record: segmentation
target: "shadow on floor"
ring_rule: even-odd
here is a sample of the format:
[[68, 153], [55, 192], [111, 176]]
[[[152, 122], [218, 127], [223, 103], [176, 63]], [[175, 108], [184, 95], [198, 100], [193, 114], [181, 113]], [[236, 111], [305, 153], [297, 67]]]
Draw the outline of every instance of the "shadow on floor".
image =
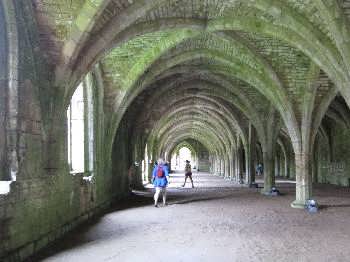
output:
[[141, 196], [135, 194], [131, 194], [128, 198], [122, 201], [117, 202], [104, 212], [97, 215], [95, 217], [91, 217], [88, 221], [84, 222], [68, 233], [60, 239], [55, 241], [39, 252], [35, 255], [24, 261], [29, 262], [33, 262], [40, 261], [44, 259], [54, 255], [60, 252], [72, 249], [83, 244], [89, 243], [94, 240], [85, 237], [86, 233], [93, 227], [98, 224], [105, 215], [118, 211], [146, 206], [152, 204], [152, 199]]
[[174, 199], [170, 198], [169, 201], [170, 202], [169, 205], [186, 204], [192, 203], [195, 202], [209, 201], [225, 199], [231, 198], [231, 196], [221, 196], [219, 197], [208, 197], [190, 198], [182, 199], [175, 201], [173, 201], [177, 199]]
[[[103, 213], [95, 217], [93, 217], [68, 233], [62, 238], [57, 240], [35, 255], [24, 261], [31, 262], [40, 261], [61, 252], [66, 251], [96, 240], [96, 238], [92, 240], [87, 237], [85, 237], [87, 232], [93, 227], [99, 224], [99, 223], [104, 216], [111, 213], [128, 209], [137, 208], [148, 206], [153, 206], [153, 190], [146, 190], [144, 191], [134, 191], [129, 197], [123, 201], [118, 201]], [[177, 195], [173, 192], [168, 198], [169, 205], [187, 204], [195, 202], [218, 200], [228, 198], [231, 196], [223, 196], [203, 197], [203, 195], [191, 195], [193, 196], [180, 195], [185, 192], [181, 192]]]
[[324, 210], [332, 208], [346, 208], [350, 207], [350, 204], [332, 204], [330, 205], [320, 205], [319, 208], [320, 210]]

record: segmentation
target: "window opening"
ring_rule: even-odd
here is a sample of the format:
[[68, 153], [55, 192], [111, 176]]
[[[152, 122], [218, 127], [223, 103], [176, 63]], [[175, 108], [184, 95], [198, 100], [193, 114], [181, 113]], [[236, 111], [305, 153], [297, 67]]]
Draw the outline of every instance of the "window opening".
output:
[[67, 111], [68, 127], [68, 162], [70, 166], [71, 172], [76, 173], [83, 173], [85, 170], [85, 149], [84, 142], [85, 135], [84, 116], [85, 112], [84, 101], [84, 87], [82, 82], [76, 90], [73, 95], [69, 106]]

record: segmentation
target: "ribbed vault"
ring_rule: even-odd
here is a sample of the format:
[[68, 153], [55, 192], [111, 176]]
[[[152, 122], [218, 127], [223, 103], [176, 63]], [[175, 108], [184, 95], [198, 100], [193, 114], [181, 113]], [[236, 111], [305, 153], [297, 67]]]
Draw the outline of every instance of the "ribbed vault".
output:
[[[310, 180], [310, 160], [315, 140], [325, 115], [341, 122], [345, 112], [334, 104], [328, 109], [338, 94], [343, 96], [346, 103], [350, 105], [350, 38], [348, 17], [349, 13], [347, 1], [299, 1], [293, 0], [277, 1], [273, 0], [231, 1], [218, 0], [200, 1], [149, 0], [129, 1], [119, 0], [74, 2], [69, 10], [60, 2], [55, 8], [49, 0], [38, 1], [37, 10], [50, 16], [52, 33], [57, 39], [60, 56], [57, 60], [54, 80], [58, 93], [64, 97], [63, 108], [67, 105], [78, 83], [88, 71], [93, 71], [105, 91], [105, 110], [110, 116], [105, 120], [106, 132], [106, 155], [111, 155], [116, 134], [126, 122], [128, 131], [139, 145], [134, 155], [141, 156], [146, 145], [153, 158], [159, 155], [169, 154], [176, 145], [187, 139], [193, 139], [203, 144], [215, 158], [224, 160], [225, 171], [231, 174], [244, 151], [245, 169], [247, 174], [253, 171], [256, 146], [260, 144], [267, 173], [272, 172], [276, 147], [283, 151], [286, 159], [287, 151], [294, 156], [297, 187], [297, 204], [301, 203], [312, 194]], [[266, 191], [275, 183], [271, 176], [265, 179]]]
[[[190, 148], [197, 167], [210, 174], [223, 177], [233, 185], [221, 190], [230, 190], [237, 186], [256, 187], [257, 182], [263, 194], [271, 195], [273, 187], [279, 186], [280, 177], [291, 180], [286, 195], [296, 193], [292, 207], [303, 208], [309, 199], [319, 198], [327, 202], [330, 198], [312, 192], [318, 183], [350, 187], [350, 0], [25, 0], [2, 0], [0, 4], [0, 110], [0, 217], [0, 260], [13, 261], [23, 260], [82, 222], [106, 209], [113, 202], [129, 195], [131, 189], [144, 189], [144, 182], [150, 182], [155, 161], [160, 157], [168, 161], [184, 146]], [[263, 176], [255, 177], [257, 165], [263, 164]], [[253, 191], [239, 189], [243, 196]]]

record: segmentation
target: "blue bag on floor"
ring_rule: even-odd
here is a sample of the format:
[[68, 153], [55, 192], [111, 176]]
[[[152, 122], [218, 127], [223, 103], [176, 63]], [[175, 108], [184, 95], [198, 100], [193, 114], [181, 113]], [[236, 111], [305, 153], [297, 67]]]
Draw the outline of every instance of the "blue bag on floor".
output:
[[280, 191], [275, 187], [272, 187], [271, 192], [270, 190], [270, 195], [273, 196], [279, 196], [280, 195]]
[[318, 206], [316, 201], [312, 199], [306, 201], [305, 209], [310, 213], [317, 213], [318, 211]]

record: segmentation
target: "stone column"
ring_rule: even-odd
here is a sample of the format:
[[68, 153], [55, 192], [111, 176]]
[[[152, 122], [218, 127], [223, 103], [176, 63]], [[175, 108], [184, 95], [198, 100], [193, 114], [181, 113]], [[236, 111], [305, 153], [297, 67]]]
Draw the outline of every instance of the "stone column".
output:
[[212, 157], [213, 156], [209, 155], [209, 160], [210, 166], [209, 167], [209, 171], [212, 175], [214, 173], [213, 170], [213, 166], [214, 166], [213, 162]]
[[225, 161], [222, 159], [220, 159], [220, 176], [223, 177], [224, 177], [225, 167]]
[[215, 165], [214, 164], [215, 168], [214, 171], [215, 169], [215, 174], [218, 175], [219, 175], [219, 164], [220, 164], [217, 158], [217, 156], [216, 156], [214, 161]]
[[217, 172], [216, 172], [219, 177], [221, 174], [221, 160], [219, 159], [217, 159]]
[[286, 146], [285, 146], [282, 141], [280, 144], [281, 152], [280, 163], [280, 167], [281, 171], [283, 168], [283, 175], [285, 178], [289, 178], [289, 166], [290, 154], [289, 150], [287, 150]]
[[279, 164], [280, 158], [278, 154], [276, 152], [275, 159], [275, 177], [281, 176], [280, 175], [280, 171]]
[[225, 172], [224, 176], [225, 178], [229, 178], [230, 176], [230, 162], [226, 157], [225, 162]]
[[289, 156], [288, 156], [285, 161], [285, 174], [286, 178], [290, 178], [290, 171], [291, 167], [290, 166], [290, 161], [289, 163], [290, 159]]
[[312, 179], [310, 170], [311, 162], [310, 164], [310, 159], [311, 159], [309, 154], [301, 153], [303, 154], [296, 154], [295, 156], [296, 172], [296, 200], [290, 205], [294, 208], [304, 208], [304, 207], [306, 200], [310, 199], [312, 195]]
[[156, 160], [157, 162], [157, 158], [156, 154], [152, 153], [151, 154], [151, 158], [150, 156], [151, 161], [149, 161], [148, 176], [148, 181], [151, 182], [152, 180], [153, 171], [155, 164]]
[[212, 159], [212, 172], [215, 176], [216, 172], [216, 164], [215, 155]]
[[315, 149], [315, 151], [313, 153], [314, 158], [313, 156], [312, 171], [312, 182], [317, 183], [318, 183], [318, 169], [319, 157], [319, 153], [318, 149]]
[[240, 151], [241, 150], [237, 149], [235, 157], [236, 168], [235, 177], [236, 182], [239, 183], [240, 176], [241, 170], [241, 166]]
[[272, 150], [268, 150], [265, 152], [263, 152], [263, 158], [264, 166], [263, 164], [264, 180], [264, 188], [262, 192], [263, 193], [267, 193], [271, 191], [272, 187], [276, 186], [275, 185], [275, 181], [274, 168], [275, 168], [274, 163], [275, 162], [274, 155]]
[[230, 164], [231, 162], [230, 167], [230, 180], [234, 180], [235, 174], [236, 164], [235, 160], [235, 157], [234, 148], [231, 153]]
[[249, 125], [249, 130], [248, 143], [246, 155], [246, 174], [245, 183], [250, 186], [251, 185], [255, 183], [255, 153], [254, 155], [256, 148], [255, 149], [256, 141], [255, 131], [251, 123]]
[[[133, 170], [133, 183], [136, 189], [140, 189], [143, 188], [142, 168], [142, 161], [144, 153], [142, 150], [142, 142], [141, 135], [138, 136], [138, 139], [135, 139], [135, 143], [134, 148], [133, 157], [131, 160], [131, 164]], [[127, 167], [130, 169], [131, 167]]]
[[285, 163], [283, 155], [280, 157], [279, 167], [281, 176], [286, 177], [286, 172]]

